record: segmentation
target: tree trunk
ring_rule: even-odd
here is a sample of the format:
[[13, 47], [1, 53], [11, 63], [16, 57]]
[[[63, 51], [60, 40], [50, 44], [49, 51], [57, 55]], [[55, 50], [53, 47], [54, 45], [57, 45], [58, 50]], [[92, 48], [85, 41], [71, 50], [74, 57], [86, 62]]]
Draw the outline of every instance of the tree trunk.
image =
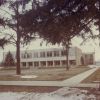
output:
[[17, 36], [16, 49], [16, 55], [17, 61], [17, 65], [16, 68], [17, 66], [16, 70], [16, 74], [19, 75], [21, 74], [20, 63], [20, 40], [21, 36], [19, 26], [20, 28], [19, 22], [20, 18], [19, 20], [19, 10], [18, 12], [19, 8], [18, 3], [16, 3], [16, 11], [17, 19], [16, 17], [17, 23], [17, 28], [16, 26], [17, 32], [16, 31]]
[[69, 46], [66, 45], [66, 70], [69, 70]]
[[20, 38], [17, 38], [20, 36], [17, 36], [16, 51], [16, 56], [17, 60], [16, 73], [18, 75], [22, 74], [21, 73], [20, 66]]

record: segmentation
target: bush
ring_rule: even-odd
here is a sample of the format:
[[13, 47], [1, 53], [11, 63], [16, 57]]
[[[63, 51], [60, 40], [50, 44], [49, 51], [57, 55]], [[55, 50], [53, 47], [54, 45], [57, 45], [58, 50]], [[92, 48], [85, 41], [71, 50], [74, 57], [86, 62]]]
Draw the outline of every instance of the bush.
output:
[[6, 56], [3, 64], [5, 65], [3, 66], [9, 66], [7, 67], [12, 66], [10, 67], [15, 66], [15, 62], [13, 56], [10, 51], [9, 51]]

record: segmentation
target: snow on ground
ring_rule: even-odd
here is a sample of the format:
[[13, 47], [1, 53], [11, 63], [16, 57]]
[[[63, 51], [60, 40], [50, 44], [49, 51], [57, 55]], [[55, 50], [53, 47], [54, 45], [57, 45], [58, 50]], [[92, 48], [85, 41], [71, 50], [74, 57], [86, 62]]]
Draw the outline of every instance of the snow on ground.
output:
[[30, 92], [32, 93], [23, 92], [17, 93], [19, 92], [4, 92], [0, 93], [0, 100], [96, 100], [96, 97], [95, 96], [91, 94], [92, 95], [87, 95], [88, 91], [84, 90], [82, 90], [75, 88], [69, 88], [66, 87], [62, 88], [56, 91], [49, 93], [34, 93]]
[[100, 66], [96, 65], [88, 65], [89, 68], [96, 68], [100, 67]]
[[24, 78], [36, 78], [38, 76], [34, 75], [22, 75], [19, 77]]

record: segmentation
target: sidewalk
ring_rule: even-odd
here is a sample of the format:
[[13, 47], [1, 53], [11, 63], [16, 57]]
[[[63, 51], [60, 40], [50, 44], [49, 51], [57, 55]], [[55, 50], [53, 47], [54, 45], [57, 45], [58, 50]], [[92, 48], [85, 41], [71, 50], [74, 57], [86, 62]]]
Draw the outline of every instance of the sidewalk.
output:
[[87, 78], [89, 76], [99, 68], [95, 68], [91, 69], [87, 71], [72, 77], [73, 78], [67, 79], [62, 82], [63, 86], [70, 86], [68, 85], [73, 86], [78, 86], [76, 85], [80, 84], [80, 82]]
[[[72, 87], [77, 87], [80, 83], [80, 82], [89, 76], [99, 68], [93, 68], [87, 71], [77, 75], [71, 78], [67, 79], [63, 81], [0, 81], [0, 85], [11, 85], [26, 86], [57, 86], [61, 87], [65, 86]], [[97, 84], [93, 85], [91, 86], [97, 86]], [[85, 84], [84, 86], [86, 86]]]

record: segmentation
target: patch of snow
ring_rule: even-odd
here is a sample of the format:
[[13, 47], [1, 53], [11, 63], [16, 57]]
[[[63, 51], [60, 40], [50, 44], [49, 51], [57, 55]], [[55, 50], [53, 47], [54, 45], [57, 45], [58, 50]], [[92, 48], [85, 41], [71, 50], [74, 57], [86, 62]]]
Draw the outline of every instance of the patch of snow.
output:
[[88, 65], [89, 68], [95, 68], [99, 66], [96, 65]]
[[24, 95], [19, 93], [18, 95], [18, 93], [6, 92], [7, 93], [4, 92], [2, 93], [0, 93], [0, 100], [20, 100], [20, 97], [21, 99]]
[[34, 75], [22, 75], [19, 77], [24, 78], [36, 78], [38, 76]]
[[0, 93], [0, 100], [96, 100], [96, 97], [95, 96], [91, 94], [92, 95], [87, 95], [87, 92], [89, 92], [85, 90], [81, 90], [76, 88], [68, 88], [64, 87], [64, 88], [59, 89], [56, 91], [49, 93], [36, 93], [32, 92], [34, 93], [30, 92], [32, 93], [23, 92], [17, 93], [19, 92], [6, 92]]
[[3, 69], [3, 67], [0, 67], [0, 69]]

